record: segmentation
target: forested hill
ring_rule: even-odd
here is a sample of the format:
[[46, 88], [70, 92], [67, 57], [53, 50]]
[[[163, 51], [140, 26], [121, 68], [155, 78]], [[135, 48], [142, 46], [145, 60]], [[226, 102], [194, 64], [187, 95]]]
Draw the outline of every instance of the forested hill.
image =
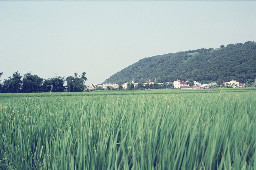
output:
[[205, 49], [204, 48], [200, 49], [162, 55], [155, 56], [142, 59], [135, 63], [116, 73], [106, 80], [105, 79], [105, 83], [122, 83], [131, 81], [140, 82], [152, 81], [163, 82], [168, 82], [173, 81], [178, 79], [185, 80], [194, 80], [203, 82], [218, 81], [228, 81], [232, 79], [238, 80], [239, 82], [252, 81], [256, 78], [256, 43], [250, 41], [245, 43], [230, 44], [226, 46], [221, 45], [220, 48], [214, 49], [213, 48]]

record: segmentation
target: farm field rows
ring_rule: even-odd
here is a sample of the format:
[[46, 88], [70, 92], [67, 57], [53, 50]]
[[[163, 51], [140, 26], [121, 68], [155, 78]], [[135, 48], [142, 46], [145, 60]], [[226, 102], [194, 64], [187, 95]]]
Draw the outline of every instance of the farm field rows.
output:
[[46, 93], [24, 94], [0, 94], [0, 169], [106, 169], [256, 169], [256, 88], [244, 88], [242, 89], [176, 90], [112, 91], [73, 93]]

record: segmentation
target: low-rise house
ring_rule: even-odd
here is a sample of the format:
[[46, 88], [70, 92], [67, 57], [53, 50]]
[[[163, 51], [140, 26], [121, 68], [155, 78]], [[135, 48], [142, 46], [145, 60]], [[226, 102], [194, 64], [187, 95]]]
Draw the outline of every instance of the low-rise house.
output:
[[207, 84], [203, 84], [199, 87], [202, 89], [208, 89], [212, 86], [214, 86], [218, 84], [216, 82], [212, 82], [212, 83]]
[[195, 89], [200, 89], [202, 84], [200, 82], [194, 81], [193, 80], [193, 84], [194, 84], [192, 88]]
[[115, 83], [116, 84], [112, 84], [108, 83], [110, 84], [103, 84], [102, 87], [106, 90], [110, 88], [111, 89], [118, 89], [119, 87], [119, 85]]
[[[130, 85], [133, 85], [133, 89], [136, 89], [139, 86], [139, 83], [135, 83], [133, 80], [132, 82], [127, 82], [121, 85], [123, 89], [125, 89], [125, 90], [127, 89], [130, 88]], [[129, 87], [128, 87], [129, 86]]]
[[225, 82], [224, 85], [228, 87], [228, 86], [234, 88], [239, 87], [239, 82], [236, 81], [236, 80], [232, 80], [228, 82]]
[[124, 83], [121, 85], [123, 89], [127, 89], [128, 87], [128, 82], [127, 82], [125, 83]]
[[134, 84], [134, 88], [137, 88], [139, 84], [140, 83], [132, 83]]
[[180, 81], [181, 80], [176, 80], [178, 81], [174, 81], [173, 84], [174, 88], [180, 88], [180, 84], [181, 86]]
[[148, 85], [152, 85], [156, 83], [154, 82], [146, 82], [142, 84], [145, 86]]
[[92, 84], [88, 86], [88, 90], [95, 90], [97, 86], [98, 85]]
[[173, 83], [174, 88], [189, 88], [190, 87], [187, 82], [179, 80], [175, 81]]
[[134, 88], [138, 87], [138, 83], [134, 83], [133, 81], [129, 83], [129, 82], [124, 83], [120, 86], [122, 86], [122, 89], [127, 90], [128, 89], [128, 85], [130, 89], [130, 85], [133, 84], [134, 86], [133, 85]]
[[136, 83], [133, 81], [130, 83], [133, 84], [135, 89], [137, 88], [139, 83]]
[[200, 82], [194, 81], [193, 80], [194, 86], [199, 86], [199, 88], [202, 84]]
[[201, 89], [201, 84], [200, 86], [198, 85], [193, 85], [193, 87], [191, 88], [196, 89]]
[[239, 88], [244, 87], [245, 87], [245, 83], [239, 83]]

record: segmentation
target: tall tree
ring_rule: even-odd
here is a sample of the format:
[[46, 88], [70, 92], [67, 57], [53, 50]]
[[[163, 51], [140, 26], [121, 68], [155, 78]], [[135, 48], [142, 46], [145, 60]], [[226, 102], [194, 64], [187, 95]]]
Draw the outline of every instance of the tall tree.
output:
[[43, 81], [42, 90], [44, 92], [51, 92], [52, 90], [52, 83], [51, 79], [48, 79]]
[[4, 80], [2, 88], [2, 92], [9, 93], [17, 93], [21, 92], [22, 82], [21, 78], [23, 77], [18, 72], [18, 71], [14, 73], [13, 73], [12, 77], [7, 78], [9, 79]]
[[[1, 79], [0, 82], [0, 94], [2, 92], [2, 88]], [[1, 77], [3, 73], [4, 72], [0, 72], [0, 79]]]
[[134, 87], [134, 83], [128, 83], [127, 86], [127, 90], [134, 90], [135, 86]]
[[85, 82], [87, 79], [86, 75], [85, 77], [86, 73], [87, 72], [83, 72], [81, 76], [81, 77]]
[[189, 84], [190, 87], [194, 86], [194, 81], [193, 80], [189, 80], [188, 84]]
[[50, 80], [52, 87], [52, 92], [64, 92], [65, 89], [64, 84], [64, 78], [62, 77], [54, 77], [56, 78], [51, 78]]
[[65, 89], [64, 84], [64, 78], [62, 77], [54, 77], [56, 78], [51, 78], [43, 81], [42, 87], [42, 91], [45, 92], [64, 92]]
[[70, 76], [66, 78], [67, 84], [67, 91], [70, 92], [80, 92], [84, 91], [84, 90], [86, 86], [84, 84], [87, 79], [85, 76], [86, 73], [84, 71], [80, 77], [77, 73], [74, 73], [74, 76]]
[[73, 76], [69, 76], [66, 78], [67, 84], [67, 91], [69, 92], [73, 92], [74, 90], [74, 85], [75, 87], [74, 82], [74, 77]]
[[22, 92], [27, 93], [37, 92], [41, 92], [42, 91], [42, 87], [43, 79], [36, 75], [32, 75], [31, 73], [28, 73], [24, 75], [23, 79]]

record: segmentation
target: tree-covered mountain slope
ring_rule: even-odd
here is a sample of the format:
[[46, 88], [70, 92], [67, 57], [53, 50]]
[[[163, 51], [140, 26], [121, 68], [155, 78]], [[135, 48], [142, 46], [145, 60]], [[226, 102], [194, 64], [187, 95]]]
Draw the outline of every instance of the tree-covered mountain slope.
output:
[[233, 79], [237, 80], [241, 82], [250, 81], [254, 81], [256, 78], [256, 43], [251, 41], [244, 43], [230, 44], [225, 47], [223, 44], [220, 48], [216, 49], [211, 48], [207, 49], [200, 49], [162, 55], [155, 56], [142, 59], [135, 63], [116, 73], [106, 80], [105, 79], [105, 83], [122, 83], [131, 81], [140, 82], [152, 81], [163, 82], [168, 82], [173, 81], [178, 79], [185, 80], [194, 80], [203, 82], [207, 82], [220, 80], [227, 81]]

